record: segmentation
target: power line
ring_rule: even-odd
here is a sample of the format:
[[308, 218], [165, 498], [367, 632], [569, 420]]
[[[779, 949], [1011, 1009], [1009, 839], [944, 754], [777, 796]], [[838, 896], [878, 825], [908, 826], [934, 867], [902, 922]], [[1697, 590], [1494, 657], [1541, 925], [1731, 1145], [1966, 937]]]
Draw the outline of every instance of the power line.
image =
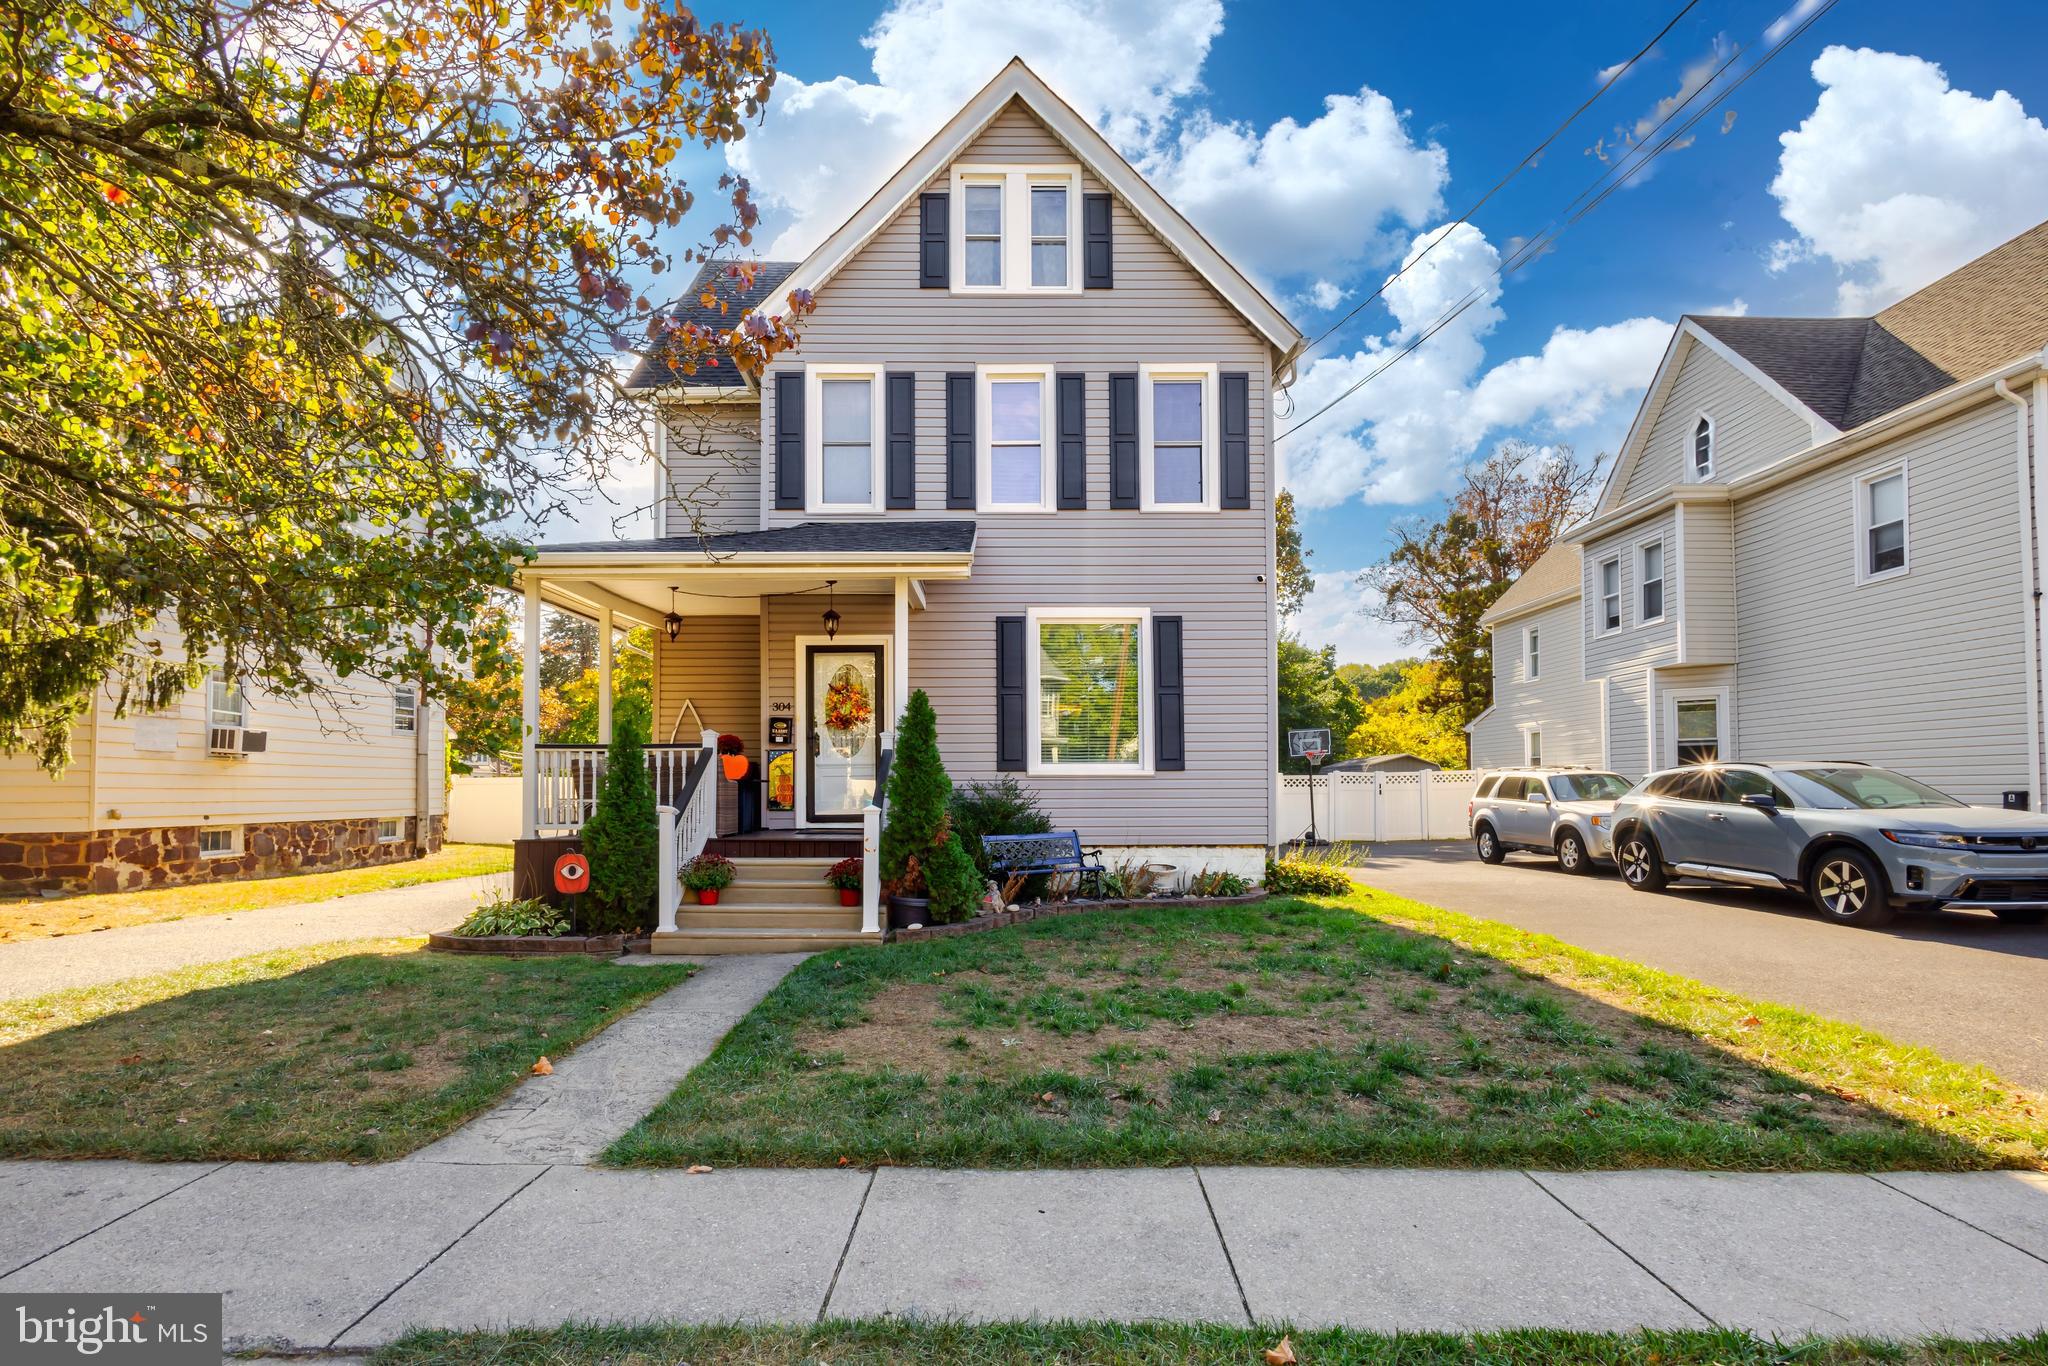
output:
[[1711, 77], [1652, 128], [1646, 138], [1570, 202], [1562, 212], [1569, 215], [1561, 223], [1554, 219], [1544, 230], [1529, 239], [1450, 309], [1410, 342], [1321, 407], [1275, 437], [1276, 442], [1290, 436], [1321, 417], [1419, 347], [1481, 298], [1491, 281], [1528, 264], [1550, 246], [1563, 232], [1589, 215], [1616, 190], [1625, 185], [1813, 25], [1835, 7], [1839, 0], [1827, 0], [1681, 126], [1648, 150], [1637, 155], [1645, 143], [1716, 82], [1742, 52], [1734, 51], [1715, 71]]
[[[1540, 143], [1448, 226], [1452, 228], [1466, 222], [1517, 175], [1539, 158], [1566, 129], [1668, 34], [1697, 4], [1699, 0], [1688, 0], [1657, 34], [1636, 53], [1614, 69], [1604, 83], [1568, 116]], [[1303, 348], [1304, 355], [1345, 325], [1403, 275], [1420, 263], [1448, 233], [1448, 228], [1429, 242], [1413, 260], [1404, 263], [1376, 289]]]

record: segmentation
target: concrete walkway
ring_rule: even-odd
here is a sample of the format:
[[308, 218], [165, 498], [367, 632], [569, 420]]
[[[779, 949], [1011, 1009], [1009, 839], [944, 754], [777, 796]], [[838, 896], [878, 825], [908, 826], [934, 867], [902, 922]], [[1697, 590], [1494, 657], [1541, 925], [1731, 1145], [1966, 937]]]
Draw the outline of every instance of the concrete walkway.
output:
[[808, 1323], [822, 1316], [1095, 1317], [1470, 1331], [1526, 1325], [1602, 1330], [1723, 1325], [1767, 1335], [2004, 1336], [2048, 1327], [2048, 1178], [2035, 1175], [1716, 1175], [1654, 1171], [1596, 1174], [1260, 1168], [1006, 1172], [913, 1170], [613, 1171], [567, 1165], [409, 1163], [380, 1166], [20, 1162], [0, 1165], [0, 1292], [128, 1287], [225, 1292], [229, 1348], [360, 1349], [388, 1341], [409, 1325], [465, 1327], [592, 1321], [740, 1319]]
[[258, 953], [351, 939], [417, 935], [453, 927], [473, 910], [479, 893], [508, 882], [503, 874], [454, 879], [323, 900], [0, 945], [0, 1001], [149, 975]]
[[702, 964], [689, 980], [643, 1006], [553, 1063], [554, 1075], [528, 1078], [510, 1098], [454, 1133], [408, 1156], [410, 1162], [482, 1164], [588, 1163], [654, 1108], [806, 954], [778, 954], [659, 960]]

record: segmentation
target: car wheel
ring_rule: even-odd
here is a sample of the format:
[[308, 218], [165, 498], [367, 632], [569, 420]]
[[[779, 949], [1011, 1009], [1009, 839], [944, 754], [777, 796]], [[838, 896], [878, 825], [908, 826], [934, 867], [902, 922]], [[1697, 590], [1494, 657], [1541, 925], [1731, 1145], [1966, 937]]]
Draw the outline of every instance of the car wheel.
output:
[[2038, 925], [2048, 918], [2048, 910], [2036, 907], [2008, 907], [1994, 909], [1994, 914], [2003, 922], [2021, 925]]
[[1871, 859], [1860, 851], [1846, 846], [1836, 846], [1821, 853], [1807, 878], [1812, 902], [1825, 918], [1836, 923], [1868, 927], [1888, 923], [1894, 916], [1885, 879]]
[[1567, 829], [1558, 836], [1555, 851], [1560, 866], [1566, 873], [1583, 874], [1590, 872], [1591, 864], [1582, 839], [1575, 831]]
[[1650, 892], [1662, 891], [1668, 882], [1660, 852], [1653, 837], [1639, 826], [1624, 835], [1616, 846], [1616, 862], [1624, 881], [1635, 890]]
[[1478, 856], [1482, 862], [1489, 864], [1499, 864], [1504, 860], [1505, 850], [1490, 824], [1481, 823], [1475, 833], [1475, 845]]

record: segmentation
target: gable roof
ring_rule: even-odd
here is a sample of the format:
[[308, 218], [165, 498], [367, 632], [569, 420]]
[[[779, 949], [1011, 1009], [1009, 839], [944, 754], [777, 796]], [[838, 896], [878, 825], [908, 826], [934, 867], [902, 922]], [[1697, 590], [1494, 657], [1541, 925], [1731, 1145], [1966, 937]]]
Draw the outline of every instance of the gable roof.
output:
[[[736, 263], [719, 261], [702, 264], [677, 301], [664, 310], [672, 324], [693, 325], [718, 333], [729, 331], [751, 310], [786, 291], [778, 289], [796, 269], [798, 262], [756, 262], [751, 282], [747, 281]], [[673, 348], [664, 343], [648, 349], [639, 359], [625, 384], [629, 390], [650, 389], [679, 383], [699, 388], [734, 390], [736, 397], [748, 381], [726, 353], [719, 354], [716, 365], [700, 362], [694, 373], [685, 374], [672, 365]], [[703, 301], [707, 294], [714, 297], [709, 305]]]
[[1581, 549], [1577, 544], [1557, 543], [1544, 553], [1482, 614], [1481, 624], [1490, 626], [1539, 606], [1547, 605], [1577, 595], [1581, 586]]
[[1013, 100], [1021, 103], [1153, 232], [1276, 349], [1281, 358], [1280, 372], [1305, 340], [1283, 312], [1138, 172], [1107, 140], [1018, 57], [1014, 58], [911, 157], [862, 205], [801, 262], [788, 280], [788, 289], [819, 290], [907, 206], [935, 175], [960, 155]]

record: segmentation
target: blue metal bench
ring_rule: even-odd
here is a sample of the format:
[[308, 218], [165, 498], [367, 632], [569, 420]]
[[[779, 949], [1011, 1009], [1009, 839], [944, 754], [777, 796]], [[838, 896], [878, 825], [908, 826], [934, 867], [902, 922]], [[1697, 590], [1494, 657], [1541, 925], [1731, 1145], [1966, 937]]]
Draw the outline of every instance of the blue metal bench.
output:
[[982, 842], [992, 870], [997, 876], [1073, 874], [1084, 893], [1099, 895], [1103, 868], [1099, 850], [1083, 850], [1076, 830], [1035, 834], [983, 836]]

